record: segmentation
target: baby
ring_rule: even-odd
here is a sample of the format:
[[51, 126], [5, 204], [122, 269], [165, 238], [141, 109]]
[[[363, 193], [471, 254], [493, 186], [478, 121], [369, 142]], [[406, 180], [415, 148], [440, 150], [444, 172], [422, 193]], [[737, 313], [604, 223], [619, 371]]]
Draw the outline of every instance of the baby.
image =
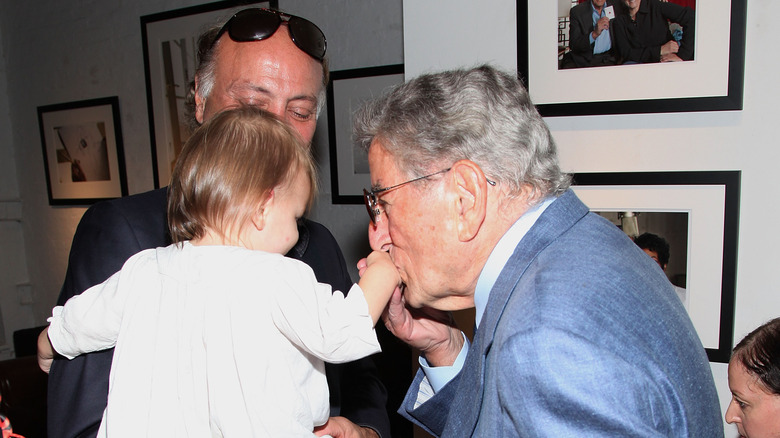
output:
[[168, 223], [173, 245], [143, 251], [130, 258], [118, 273], [53, 310], [50, 325], [39, 337], [39, 361], [46, 372], [56, 352], [70, 359], [83, 353], [115, 347], [109, 385], [109, 394], [98, 436], [303, 436], [313, 436], [313, 427], [324, 424], [329, 416], [329, 396], [323, 362], [348, 362], [381, 351], [373, 328], [401, 278], [386, 252], [372, 252], [361, 264], [361, 280], [346, 294], [317, 282], [311, 269], [302, 262], [284, 257], [298, 240], [297, 223], [312, 202], [316, 188], [316, 170], [308, 148], [290, 127], [260, 109], [238, 108], [220, 113], [193, 133], [179, 156], [168, 191]]

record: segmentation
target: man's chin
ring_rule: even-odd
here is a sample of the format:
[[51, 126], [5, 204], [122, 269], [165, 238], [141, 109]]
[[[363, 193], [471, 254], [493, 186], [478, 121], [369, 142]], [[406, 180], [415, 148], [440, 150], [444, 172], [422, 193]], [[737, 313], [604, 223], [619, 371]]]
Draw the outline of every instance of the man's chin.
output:
[[402, 286], [402, 294], [404, 298], [405, 303], [408, 307], [418, 309], [424, 307], [424, 303], [417, 298], [421, 296], [414, 287], [410, 287], [405, 281]]

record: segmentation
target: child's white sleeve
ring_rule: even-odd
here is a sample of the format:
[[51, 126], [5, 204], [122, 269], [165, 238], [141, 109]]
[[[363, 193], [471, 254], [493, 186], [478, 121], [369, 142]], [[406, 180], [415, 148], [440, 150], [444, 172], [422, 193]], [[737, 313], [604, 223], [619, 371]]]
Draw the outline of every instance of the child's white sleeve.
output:
[[115, 346], [121, 321], [121, 306], [118, 298], [118, 290], [121, 271], [100, 284], [92, 287], [86, 291], [69, 299], [64, 306], [54, 307], [49, 322], [48, 336], [56, 352], [69, 359], [85, 353], [107, 349]]
[[365, 297], [359, 286], [355, 284], [346, 295], [340, 291], [333, 291], [330, 285], [317, 282], [311, 268], [302, 263], [287, 265], [289, 270], [285, 281], [278, 286], [286, 288], [273, 294], [277, 307], [271, 311], [274, 322], [278, 329], [295, 344], [326, 362], [337, 363], [349, 362], [381, 351]]

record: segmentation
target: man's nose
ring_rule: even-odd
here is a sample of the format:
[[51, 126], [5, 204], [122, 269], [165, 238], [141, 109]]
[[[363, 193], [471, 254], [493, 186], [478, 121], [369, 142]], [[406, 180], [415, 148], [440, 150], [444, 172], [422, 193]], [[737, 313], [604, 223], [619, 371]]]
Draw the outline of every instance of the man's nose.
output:
[[271, 113], [289, 124], [290, 123], [289, 116], [287, 113], [284, 103], [274, 101], [269, 103], [265, 110]]
[[369, 222], [369, 227], [368, 232], [370, 247], [374, 250], [388, 251], [392, 242], [389, 235], [386, 218], [382, 215], [377, 215], [376, 219], [376, 223]]

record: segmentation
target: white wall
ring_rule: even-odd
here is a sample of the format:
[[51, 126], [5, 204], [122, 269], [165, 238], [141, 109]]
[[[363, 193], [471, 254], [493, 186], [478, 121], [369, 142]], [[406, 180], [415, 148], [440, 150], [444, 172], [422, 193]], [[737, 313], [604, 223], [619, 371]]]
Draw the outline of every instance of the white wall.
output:
[[[780, 2], [769, 0], [753, 0], [748, 3], [745, 66], [744, 107], [743, 111], [546, 118], [560, 149], [563, 169], [572, 172], [607, 171], [742, 170], [742, 176], [734, 337], [736, 342], [752, 329], [771, 318], [780, 315], [780, 296], [776, 272], [780, 262], [780, 256], [775, 249], [780, 243], [780, 236], [770, 225], [780, 214], [776, 168], [780, 154], [777, 136], [779, 88], [776, 83], [776, 73], [780, 66], [772, 38], [773, 18], [780, 14]], [[407, 72], [463, 66], [489, 61], [511, 69], [516, 68], [515, 0], [490, 0], [478, 2], [463, 0], [405, 0], [404, 5], [404, 47]], [[725, 364], [711, 364], [724, 412], [729, 398]], [[736, 436], [736, 429], [728, 425], [726, 436]]]

